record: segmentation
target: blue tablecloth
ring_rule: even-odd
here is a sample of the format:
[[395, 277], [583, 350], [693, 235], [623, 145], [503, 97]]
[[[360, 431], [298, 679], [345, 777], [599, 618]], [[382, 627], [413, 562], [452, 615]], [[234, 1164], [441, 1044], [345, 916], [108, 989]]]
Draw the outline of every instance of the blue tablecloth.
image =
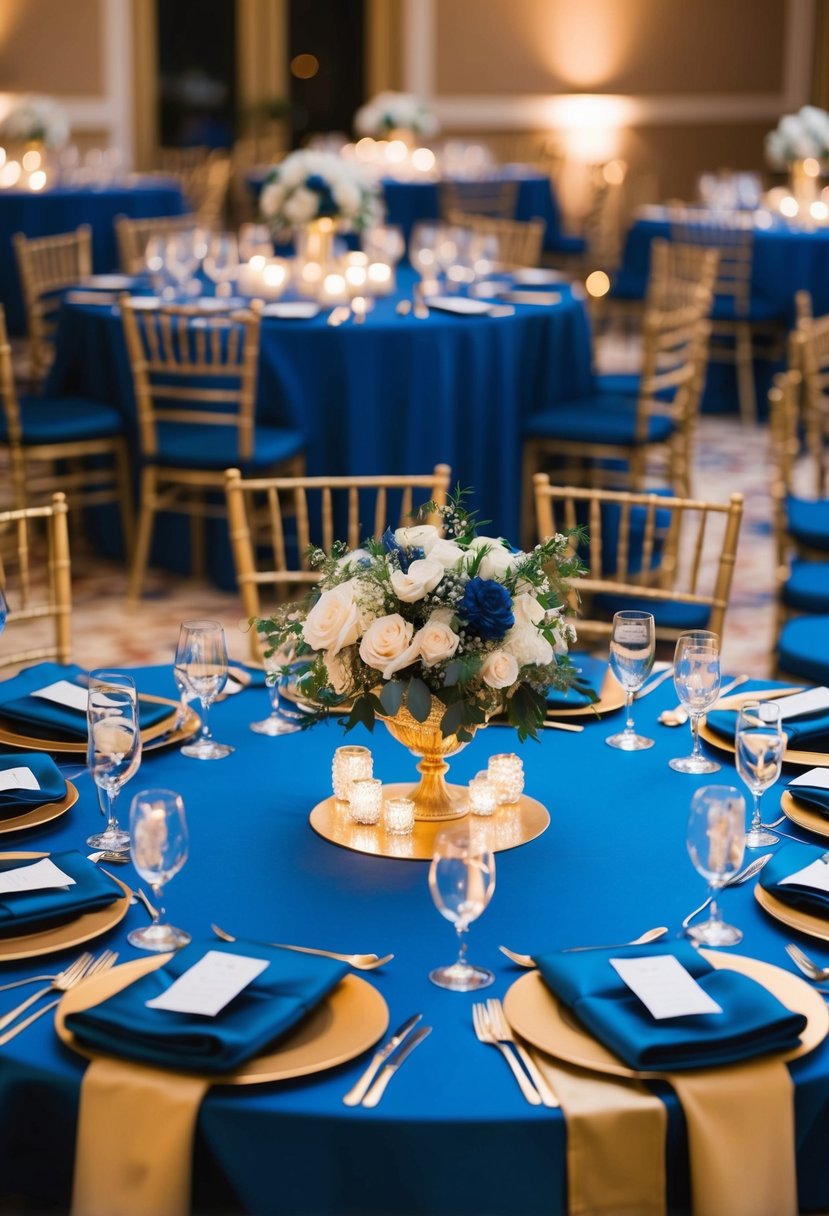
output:
[[[308, 474], [422, 473], [442, 461], [452, 465], [453, 480], [475, 489], [475, 503], [497, 531], [518, 541], [521, 463], [521, 422], [533, 411], [588, 392], [592, 383], [589, 328], [584, 303], [563, 286], [558, 306], [516, 305], [515, 316], [496, 318], [452, 315], [433, 310], [425, 321], [395, 314], [396, 296], [379, 299], [363, 325], [327, 326], [325, 313], [310, 321], [263, 320], [257, 417], [301, 429], [306, 438]], [[135, 404], [119, 314], [110, 306], [65, 305], [60, 319], [56, 359], [47, 391], [87, 396], [117, 405], [134, 428]], [[227, 565], [219, 529], [210, 548], [214, 576], [227, 584]], [[414, 280], [413, 271], [401, 269], [398, 287], [409, 298]], [[187, 562], [188, 531], [183, 525], [175, 546]], [[160, 548], [153, 560], [163, 560]]]
[[138, 218], [184, 213], [185, 205], [180, 187], [172, 180], [145, 178], [132, 185], [96, 187], [57, 187], [38, 194], [21, 190], [0, 190], [0, 302], [5, 308], [8, 327], [12, 334], [24, 333], [25, 319], [16, 260], [11, 241], [13, 235], [19, 231], [32, 238], [74, 231], [81, 223], [92, 226], [93, 268], [97, 274], [120, 269], [113, 220], [120, 215]]
[[[388, 1002], [392, 1028], [418, 1010], [435, 1030], [395, 1077], [376, 1110], [346, 1109], [341, 1100], [366, 1065], [367, 1056], [315, 1076], [279, 1084], [210, 1091], [200, 1113], [194, 1162], [195, 1210], [200, 1212], [422, 1214], [433, 1216], [559, 1216], [565, 1209], [565, 1127], [560, 1111], [527, 1106], [502, 1059], [476, 1041], [470, 1016], [475, 994], [453, 994], [430, 985], [428, 970], [454, 957], [454, 931], [431, 904], [425, 863], [379, 859], [341, 849], [316, 836], [307, 821], [312, 805], [329, 795], [330, 758], [344, 736], [336, 723], [272, 740], [249, 732], [248, 723], [267, 714], [268, 694], [262, 689], [245, 691], [214, 708], [210, 717], [216, 737], [237, 747], [232, 757], [215, 763], [186, 760], [175, 751], [146, 753], [139, 773], [122, 793], [123, 813], [138, 788], [163, 785], [183, 792], [191, 832], [191, 859], [165, 892], [171, 920], [203, 937], [213, 920], [235, 934], [349, 950], [394, 951], [394, 962], [367, 977]], [[678, 932], [681, 920], [704, 896], [704, 884], [687, 858], [685, 832], [691, 795], [711, 777], [689, 777], [669, 770], [668, 758], [688, 751], [688, 735], [658, 725], [657, 714], [676, 699], [666, 684], [636, 706], [637, 727], [657, 740], [653, 749], [629, 755], [606, 747], [604, 737], [619, 725], [620, 713], [587, 724], [581, 735], [546, 730], [540, 743], [522, 747], [527, 793], [547, 804], [552, 824], [537, 841], [497, 856], [497, 882], [491, 904], [469, 933], [469, 956], [497, 973], [490, 995], [502, 997], [520, 973], [496, 949], [500, 942], [529, 953], [575, 945], [616, 943], [660, 923]], [[59, 1044], [46, 1017], [0, 1051], [0, 1185], [2, 1192], [65, 1204], [69, 1190], [79, 1087], [86, 1063]], [[793, 1064], [800, 1208], [805, 1211], [829, 1207], [829, 1042]], [[723, 893], [723, 913], [746, 933], [738, 951], [792, 970], [783, 947], [793, 933], [761, 912], [749, 884]], [[66, 816], [13, 841], [16, 849], [76, 848], [101, 818], [89, 776], [78, 777], [79, 802]], [[689, 1209], [684, 1122], [669, 1089], [659, 1088], [668, 1110], [669, 1211]], [[379, 726], [371, 738], [360, 729], [348, 740], [371, 745], [377, 774], [386, 782], [414, 778], [414, 759]], [[463, 784], [491, 755], [516, 745], [509, 729], [489, 727], [451, 761], [450, 780]], [[119, 949], [122, 961], [138, 957], [124, 937], [147, 916], [139, 905], [97, 945]], [[51, 969], [41, 960], [2, 965], [2, 981]], [[141, 685], [174, 696], [171, 668], [144, 674]], [[764, 797], [764, 813], [773, 818], [786, 777]], [[829, 947], [809, 940], [807, 948], [819, 961], [829, 964]], [[728, 755], [718, 781], [741, 785]], [[18, 998], [0, 993], [0, 1013]], [[138, 886], [130, 867], [117, 872]]]

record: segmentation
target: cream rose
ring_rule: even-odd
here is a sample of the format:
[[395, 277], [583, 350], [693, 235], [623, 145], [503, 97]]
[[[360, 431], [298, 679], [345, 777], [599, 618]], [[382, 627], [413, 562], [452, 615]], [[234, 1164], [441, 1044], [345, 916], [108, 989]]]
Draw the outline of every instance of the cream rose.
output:
[[443, 619], [436, 619], [436, 613], [419, 632], [416, 639], [419, 649], [420, 656], [425, 666], [431, 667], [451, 657], [457, 650], [460, 641], [459, 637]]
[[553, 648], [534, 623], [523, 621], [514, 625], [506, 634], [502, 643], [503, 649], [514, 656], [520, 668], [529, 665], [547, 666], [553, 661], [554, 655]]
[[393, 571], [390, 578], [391, 585], [398, 599], [406, 603], [415, 603], [435, 588], [444, 576], [444, 569], [441, 564], [428, 558], [412, 561], [406, 573], [401, 570]]
[[511, 687], [518, 680], [519, 666], [514, 655], [504, 650], [496, 650], [487, 655], [481, 670], [483, 680], [490, 688], [499, 689]]
[[500, 578], [509, 573], [515, 564], [517, 555], [511, 553], [498, 538], [486, 537], [477, 537], [471, 542], [470, 550], [475, 553], [486, 547], [487, 551], [481, 561], [478, 571], [480, 577], [486, 579]]
[[353, 597], [353, 584], [350, 580], [320, 594], [319, 600], [309, 612], [303, 626], [303, 638], [313, 649], [328, 651], [334, 656], [345, 646], [355, 643], [358, 636], [358, 609]]
[[440, 538], [432, 545], [428, 551], [429, 560], [439, 562], [445, 570], [456, 570], [464, 560], [465, 552], [456, 542]]
[[437, 528], [431, 525], [416, 525], [405, 527], [401, 527], [395, 530], [394, 537], [397, 544], [405, 548], [422, 548], [427, 556], [430, 552], [431, 548], [440, 538], [440, 534]]
[[528, 623], [537, 624], [543, 621], [545, 617], [545, 610], [534, 596], [530, 594], [523, 593], [515, 596], [513, 603], [513, 613], [516, 625]]
[[368, 628], [360, 643], [359, 653], [362, 660], [369, 666], [381, 672], [384, 679], [390, 679], [393, 674], [410, 663], [417, 657], [418, 649], [417, 643], [412, 643], [413, 624], [405, 621], [399, 614], [392, 614], [384, 617], [377, 618]]

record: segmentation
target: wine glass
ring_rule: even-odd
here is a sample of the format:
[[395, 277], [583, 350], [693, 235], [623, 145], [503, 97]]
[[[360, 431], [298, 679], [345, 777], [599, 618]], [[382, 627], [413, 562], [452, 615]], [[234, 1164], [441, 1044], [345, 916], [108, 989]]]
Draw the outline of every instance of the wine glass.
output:
[[185, 621], [181, 626], [175, 660], [176, 675], [198, 698], [202, 707], [202, 728], [198, 739], [182, 747], [180, 753], [190, 757], [209, 760], [223, 758], [234, 751], [231, 745], [216, 743], [209, 729], [208, 716], [210, 706], [225, 687], [228, 663], [224, 632], [220, 623], [212, 620]]
[[419, 222], [413, 225], [409, 241], [409, 261], [420, 276], [424, 286], [429, 285], [430, 289], [436, 283], [440, 269], [436, 252], [440, 234], [440, 224], [433, 222]]
[[239, 227], [238, 242], [239, 257], [241, 261], [248, 263], [254, 258], [259, 258], [267, 260], [273, 257], [274, 253], [273, 239], [267, 226], [255, 223], [244, 223]]
[[136, 794], [130, 807], [131, 858], [138, 875], [150, 884], [159, 906], [158, 914], [151, 925], [133, 930], [127, 935], [130, 944], [139, 948], [160, 952], [179, 949], [191, 941], [190, 934], [165, 922], [165, 909], [159, 905], [162, 889], [187, 861], [189, 840], [183, 800], [179, 794], [167, 789], [146, 789]]
[[651, 670], [655, 653], [655, 622], [652, 613], [636, 610], [624, 610], [616, 613], [613, 619], [610, 646], [610, 668], [626, 694], [626, 721], [624, 730], [607, 738], [605, 742], [612, 747], [629, 751], [646, 749], [653, 746], [654, 740], [635, 734], [632, 709], [634, 693], [641, 687]]
[[370, 255], [374, 253], [394, 267], [401, 259], [405, 251], [405, 242], [402, 228], [398, 225], [390, 224], [374, 226], [367, 231], [363, 240], [363, 248]]
[[440, 913], [454, 924], [458, 935], [459, 951], [456, 962], [431, 971], [428, 976], [435, 985], [455, 991], [469, 991], [489, 986], [495, 978], [491, 971], [472, 965], [467, 961], [464, 935], [472, 922], [478, 918], [487, 906], [495, 887], [495, 860], [486, 836], [465, 828], [458, 828], [438, 834], [429, 873], [429, 886], [434, 903]]
[[676, 771], [695, 774], [712, 773], [720, 770], [720, 764], [702, 755], [699, 737], [700, 718], [717, 700], [721, 684], [719, 638], [714, 632], [698, 630], [682, 633], [676, 643], [674, 663], [674, 683], [678, 698], [690, 717], [692, 738], [692, 750], [689, 756], [671, 759], [668, 764]]
[[213, 233], [208, 242], [203, 265], [205, 274], [216, 284], [216, 297], [227, 297], [231, 295], [231, 281], [236, 277], [239, 261], [239, 255], [236, 237], [231, 232]]
[[787, 740], [781, 724], [781, 706], [776, 702], [750, 701], [743, 704], [739, 713], [735, 735], [736, 761], [737, 771], [753, 796], [753, 809], [750, 828], [746, 836], [746, 848], [757, 848], [777, 843], [778, 836], [762, 827], [760, 806], [762, 793], [779, 778]]
[[164, 248], [164, 265], [170, 277], [181, 291], [192, 281], [198, 266], [199, 259], [192, 231], [181, 231], [172, 234], [167, 237]]
[[708, 882], [711, 900], [709, 916], [707, 920], [686, 930], [687, 935], [700, 945], [727, 946], [737, 944], [744, 936], [740, 930], [722, 921], [717, 901], [717, 893], [741, 867], [746, 842], [745, 821], [745, 800], [737, 789], [731, 786], [711, 785], [702, 787], [693, 796], [687, 830], [686, 842], [689, 854], [696, 869]]
[[130, 842], [129, 833], [119, 827], [115, 813], [116, 801], [122, 787], [136, 772], [140, 764], [142, 750], [140, 732], [138, 699], [134, 680], [125, 674], [99, 670], [89, 675], [87, 712], [88, 730], [87, 763], [92, 776], [99, 789], [99, 803], [107, 821], [104, 832], [87, 837], [87, 844], [94, 849], [116, 852], [126, 849]]
[[275, 654], [265, 656], [264, 663], [268, 676], [267, 686], [271, 704], [271, 712], [268, 717], [250, 724], [250, 729], [255, 732], [274, 736], [300, 731], [303, 714], [296, 706], [289, 708], [284, 704], [282, 693], [291, 677], [282, 673], [284, 655]]

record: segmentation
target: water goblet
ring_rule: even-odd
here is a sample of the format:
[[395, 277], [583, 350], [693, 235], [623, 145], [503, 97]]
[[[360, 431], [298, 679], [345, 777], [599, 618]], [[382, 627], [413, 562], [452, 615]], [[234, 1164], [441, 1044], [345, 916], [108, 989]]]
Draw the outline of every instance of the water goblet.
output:
[[489, 903], [495, 887], [495, 859], [485, 834], [478, 834], [462, 827], [438, 834], [429, 873], [429, 885], [432, 898], [439, 912], [454, 924], [458, 935], [459, 952], [456, 962], [431, 971], [428, 978], [438, 986], [455, 991], [470, 991], [489, 986], [495, 978], [491, 971], [471, 964], [467, 961], [465, 935], [470, 924], [480, 916]]
[[727, 946], [737, 944], [744, 936], [739, 929], [723, 922], [717, 902], [717, 894], [741, 867], [746, 842], [745, 821], [745, 800], [737, 789], [731, 786], [711, 785], [700, 788], [693, 796], [687, 829], [686, 842], [690, 857], [696, 869], [708, 882], [711, 902], [708, 920], [687, 929], [686, 934], [699, 944], [710, 946]]
[[777, 702], [750, 701], [743, 704], [739, 713], [735, 735], [736, 763], [737, 771], [753, 796], [752, 820], [746, 838], [746, 848], [758, 848], [778, 843], [778, 836], [762, 827], [761, 819], [761, 798], [766, 789], [779, 778], [787, 740], [781, 724], [781, 707]]
[[250, 222], [240, 225], [238, 236], [238, 244], [239, 256], [242, 261], [248, 263], [255, 257], [267, 260], [273, 257], [274, 253], [273, 239], [267, 226], [256, 223]]
[[213, 233], [209, 238], [203, 264], [204, 273], [216, 284], [216, 297], [226, 297], [231, 295], [231, 283], [238, 271], [239, 255], [236, 237], [231, 233]]
[[626, 721], [624, 730], [606, 738], [605, 742], [610, 746], [622, 750], [631, 751], [647, 749], [653, 746], [654, 740], [635, 734], [632, 707], [634, 694], [641, 687], [651, 670], [655, 653], [655, 623], [652, 613], [636, 610], [624, 610], [616, 613], [613, 619], [610, 646], [610, 665], [612, 672], [625, 691], [626, 697]]
[[199, 261], [194, 232], [185, 230], [177, 232], [167, 237], [164, 249], [164, 265], [168, 274], [180, 292], [184, 293], [193, 279], [198, 267]]
[[220, 623], [212, 620], [185, 621], [181, 626], [175, 661], [175, 670], [188, 689], [198, 697], [202, 707], [202, 726], [199, 738], [181, 748], [181, 754], [194, 758], [208, 760], [223, 758], [233, 752], [233, 746], [216, 742], [210, 731], [208, 717], [210, 707], [226, 685], [228, 663], [224, 632]]
[[159, 907], [158, 914], [151, 925], [133, 930], [127, 935], [130, 944], [139, 948], [159, 952], [179, 949], [191, 941], [192, 935], [165, 922], [165, 910], [160, 904], [162, 889], [183, 866], [188, 858], [189, 839], [183, 800], [178, 793], [164, 789], [146, 789], [136, 794], [130, 807], [131, 859], [137, 872], [151, 887]]
[[702, 754], [699, 736], [700, 717], [717, 701], [721, 684], [719, 638], [714, 632], [698, 630], [685, 632], [677, 639], [674, 662], [674, 683], [678, 698], [690, 717], [692, 740], [692, 750], [690, 755], [669, 760], [670, 767], [679, 772], [695, 774], [712, 773], [720, 770], [720, 764]]
[[115, 813], [115, 805], [122, 786], [134, 775], [140, 765], [142, 748], [140, 733], [138, 698], [134, 680], [125, 674], [105, 671], [93, 671], [89, 676], [87, 712], [88, 732], [87, 762], [89, 770], [99, 790], [99, 806], [107, 821], [105, 831], [87, 837], [87, 844], [94, 849], [117, 852], [125, 849], [130, 843], [129, 833], [119, 827]]
[[283, 663], [278, 655], [265, 656], [264, 664], [268, 675], [267, 686], [271, 704], [271, 711], [267, 718], [249, 724], [252, 731], [270, 736], [276, 736], [299, 731], [302, 727], [302, 720], [305, 715], [296, 705], [290, 706], [286, 705], [283, 692], [292, 678], [282, 672]]

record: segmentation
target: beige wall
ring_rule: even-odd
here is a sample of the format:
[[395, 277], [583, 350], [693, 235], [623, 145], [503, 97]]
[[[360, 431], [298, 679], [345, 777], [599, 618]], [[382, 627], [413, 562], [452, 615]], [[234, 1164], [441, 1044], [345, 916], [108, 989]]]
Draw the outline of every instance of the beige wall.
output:
[[60, 97], [101, 95], [105, 88], [103, 14], [100, 0], [0, 0], [0, 86], [4, 91], [45, 93]]

